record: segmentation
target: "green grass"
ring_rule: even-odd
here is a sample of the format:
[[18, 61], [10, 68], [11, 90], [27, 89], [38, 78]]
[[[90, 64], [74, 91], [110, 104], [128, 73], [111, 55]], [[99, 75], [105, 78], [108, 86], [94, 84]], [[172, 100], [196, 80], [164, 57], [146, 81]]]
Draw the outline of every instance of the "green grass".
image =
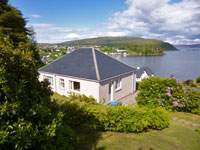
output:
[[[176, 121], [171, 121], [170, 127], [163, 130], [158, 131], [152, 130], [148, 132], [139, 134], [133, 133], [119, 133], [113, 132], [97, 131], [89, 129], [85, 127], [76, 128], [76, 132], [79, 138], [79, 144], [77, 145], [77, 149], [88, 150], [199, 150], [200, 146], [200, 134], [195, 131], [198, 128], [191, 125], [187, 125]], [[187, 119], [192, 121], [196, 123], [200, 123], [200, 116], [195, 115], [191, 114], [181, 113], [172, 113], [172, 117], [177, 117], [183, 119]]]
[[[171, 122], [169, 127], [162, 130], [151, 130], [147, 132], [138, 134], [134, 133], [126, 133], [114, 132], [99, 130], [95, 130], [83, 125], [78, 127], [74, 128], [76, 135], [78, 136], [79, 142], [76, 147], [77, 150], [200, 150], [200, 134], [195, 130], [199, 127], [195, 127], [190, 124], [181, 123], [177, 120]], [[176, 117], [180, 120], [181, 118], [187, 121], [191, 121], [194, 123], [200, 123], [200, 116], [188, 113], [178, 112], [171, 113], [171, 117]], [[69, 98], [64, 97], [57, 94], [54, 94], [52, 98], [57, 99], [58, 104], [62, 104], [65, 101], [69, 101]], [[85, 104], [77, 100], [75, 100], [70, 103], [76, 103], [80, 105], [80, 106]], [[105, 107], [101, 105], [94, 105], [94, 107], [98, 107], [99, 110]]]

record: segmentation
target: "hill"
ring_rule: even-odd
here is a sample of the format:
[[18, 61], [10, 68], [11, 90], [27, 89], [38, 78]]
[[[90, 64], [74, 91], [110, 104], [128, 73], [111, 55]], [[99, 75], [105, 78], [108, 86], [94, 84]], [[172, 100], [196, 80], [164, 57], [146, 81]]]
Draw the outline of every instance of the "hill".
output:
[[126, 49], [130, 52], [134, 52], [139, 53], [145, 55], [157, 55], [164, 54], [163, 51], [166, 50], [176, 50], [176, 48], [172, 45], [166, 42], [160, 41], [162, 40], [151, 39], [147, 39], [135, 37], [99, 37], [97, 38], [85, 39], [81, 40], [71, 41], [60, 43], [59, 44], [59, 45], [76, 46], [91, 46], [112, 47], [122, 49]]

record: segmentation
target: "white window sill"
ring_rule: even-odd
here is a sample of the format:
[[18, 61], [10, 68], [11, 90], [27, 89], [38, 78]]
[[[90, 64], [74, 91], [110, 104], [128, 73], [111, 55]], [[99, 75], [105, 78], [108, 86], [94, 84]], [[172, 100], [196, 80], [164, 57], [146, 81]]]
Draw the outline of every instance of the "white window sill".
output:
[[122, 88], [121, 87], [116, 89], [115, 88], [115, 92], [117, 92], [121, 90]]
[[68, 90], [71, 92], [80, 94], [82, 92], [75, 90], [70, 90], [72, 89]]
[[52, 88], [54, 88], [54, 86], [52, 85], [48, 85]]
[[61, 90], [65, 90], [65, 87], [60, 87]]

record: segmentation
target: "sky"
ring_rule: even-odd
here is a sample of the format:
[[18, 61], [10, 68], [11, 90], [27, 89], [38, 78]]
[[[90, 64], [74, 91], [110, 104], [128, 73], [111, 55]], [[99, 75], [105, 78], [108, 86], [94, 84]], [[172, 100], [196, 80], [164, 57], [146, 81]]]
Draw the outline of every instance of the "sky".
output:
[[56, 43], [81, 39], [108, 36], [129, 36], [146, 38], [163, 40], [172, 44], [200, 44], [200, 0], [10, 0], [9, 3], [10, 4], [18, 9], [22, 12], [24, 18], [26, 18], [28, 27], [33, 27], [36, 34], [37, 43]]

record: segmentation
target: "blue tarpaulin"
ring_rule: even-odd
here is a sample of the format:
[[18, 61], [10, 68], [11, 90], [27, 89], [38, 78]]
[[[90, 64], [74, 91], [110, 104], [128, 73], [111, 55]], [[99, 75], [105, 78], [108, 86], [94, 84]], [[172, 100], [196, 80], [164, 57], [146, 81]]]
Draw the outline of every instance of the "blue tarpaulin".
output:
[[121, 102], [114, 101], [110, 102], [111, 107], [112, 106], [121, 105], [123, 104]]

